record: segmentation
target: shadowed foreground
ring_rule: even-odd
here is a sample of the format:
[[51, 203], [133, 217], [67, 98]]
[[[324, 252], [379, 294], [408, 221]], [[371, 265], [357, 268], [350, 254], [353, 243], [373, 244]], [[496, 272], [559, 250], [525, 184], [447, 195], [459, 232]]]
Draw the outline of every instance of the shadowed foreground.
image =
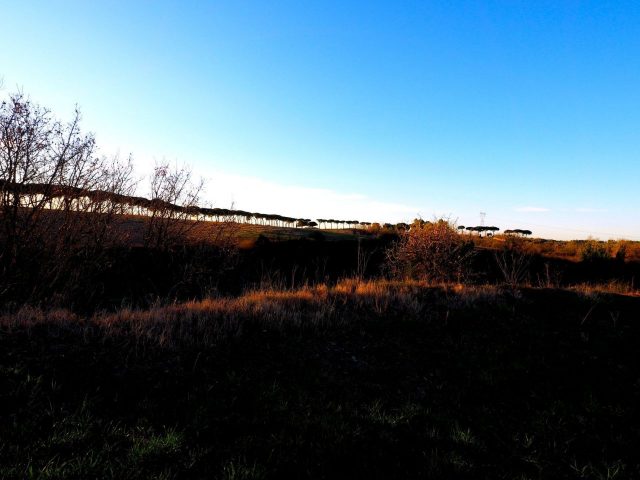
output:
[[222, 299], [80, 318], [63, 311], [52, 312], [24, 309], [0, 318], [0, 478], [311, 478], [632, 478], [640, 475], [637, 447], [640, 443], [640, 297], [550, 289], [500, 290], [493, 287], [431, 287], [418, 283], [362, 283], [347, 280], [332, 288], [319, 287], [290, 292], [259, 292], [232, 299]]

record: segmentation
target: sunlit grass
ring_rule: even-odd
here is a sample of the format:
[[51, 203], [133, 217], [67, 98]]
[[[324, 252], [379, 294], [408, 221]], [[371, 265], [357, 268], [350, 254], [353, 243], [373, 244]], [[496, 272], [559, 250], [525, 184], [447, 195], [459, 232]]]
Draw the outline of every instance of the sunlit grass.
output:
[[240, 296], [157, 305], [146, 310], [127, 308], [85, 316], [64, 311], [26, 307], [0, 316], [0, 398], [4, 407], [0, 423], [0, 478], [326, 478], [364, 474], [369, 478], [495, 478], [497, 472], [503, 478], [633, 478], [637, 431], [632, 420], [637, 404], [637, 297], [586, 290], [431, 284], [419, 281], [346, 279], [334, 284], [310, 285], [288, 290], [274, 289], [251, 290]]

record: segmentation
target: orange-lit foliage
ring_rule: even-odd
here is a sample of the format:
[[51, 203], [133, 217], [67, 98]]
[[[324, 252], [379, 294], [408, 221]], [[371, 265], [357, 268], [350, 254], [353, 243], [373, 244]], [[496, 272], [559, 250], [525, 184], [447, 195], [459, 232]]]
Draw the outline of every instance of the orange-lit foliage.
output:
[[[588, 252], [599, 251], [603, 258], [613, 258], [623, 261], [640, 261], [640, 241], [616, 240], [603, 241], [592, 239], [563, 241], [538, 238], [521, 238], [520, 243], [525, 251], [530, 254], [556, 258], [561, 258], [574, 261], [580, 261], [592, 254]], [[471, 237], [476, 245], [481, 248], [496, 250], [502, 249], [509, 237], [502, 235], [498, 235], [491, 237]]]
[[[430, 282], [413, 280], [386, 280], [364, 281], [357, 279], [345, 279], [332, 286], [322, 284], [291, 290], [266, 289], [249, 292], [236, 298], [210, 298], [202, 300], [154, 307], [144, 310], [124, 308], [112, 313], [97, 313], [90, 317], [83, 317], [66, 310], [45, 310], [26, 306], [12, 313], [0, 313], [0, 333], [10, 333], [14, 329], [31, 328], [40, 325], [58, 326], [63, 329], [84, 329], [88, 332], [100, 330], [114, 336], [132, 335], [145, 342], [171, 347], [189, 344], [211, 345], [223, 338], [242, 335], [243, 330], [251, 328], [266, 328], [278, 330], [321, 330], [328, 327], [369, 320], [376, 316], [423, 317], [426, 301], [431, 308], [440, 304], [449, 311], [474, 307], [487, 302], [494, 302], [505, 293], [500, 287], [488, 285], [476, 286], [457, 284], [444, 284], [434, 287]], [[638, 296], [640, 292], [627, 284], [612, 283], [600, 285], [581, 284], [568, 289], [589, 297], [609, 293]]]
[[458, 234], [456, 227], [443, 218], [434, 222], [414, 223], [409, 231], [401, 232], [399, 240], [387, 251], [388, 265], [393, 275], [402, 278], [408, 277], [438, 282], [447, 281], [462, 281], [466, 275], [467, 268], [473, 252], [473, 243]]

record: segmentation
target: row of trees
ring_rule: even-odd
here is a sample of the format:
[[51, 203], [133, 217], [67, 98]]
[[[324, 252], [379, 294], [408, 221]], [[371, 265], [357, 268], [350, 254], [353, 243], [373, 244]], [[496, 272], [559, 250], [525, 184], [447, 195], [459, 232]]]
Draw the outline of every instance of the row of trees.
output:
[[[107, 160], [95, 155], [95, 140], [92, 135], [82, 135], [79, 130], [79, 111], [75, 112], [73, 120], [65, 126], [51, 118], [50, 112], [30, 103], [18, 94], [2, 104], [3, 144], [0, 188], [7, 238], [14, 238], [19, 229], [25, 229], [29, 225], [18, 225], [19, 210], [26, 209], [33, 212], [23, 220], [28, 222], [36, 216], [34, 212], [44, 209], [67, 211], [117, 214], [144, 215], [151, 218], [148, 240], [153, 230], [168, 230], [170, 222], [178, 220], [232, 222], [295, 228], [358, 228], [403, 231], [412, 227], [405, 223], [383, 225], [355, 220], [321, 219], [315, 220], [231, 209], [201, 207], [198, 205], [203, 186], [202, 181], [194, 183], [190, 170], [162, 164], [156, 167], [151, 178], [150, 198], [133, 195], [135, 184], [131, 178], [132, 169], [130, 160], [123, 163], [117, 159]], [[500, 229], [493, 226], [480, 226], [470, 227], [458, 226], [459, 230], [491, 235]], [[506, 234], [529, 235], [530, 230], [505, 230]], [[412, 224], [421, 226], [428, 222], [418, 219]], [[159, 237], [167, 232], [157, 232]]]
[[[124, 243], [127, 229], [122, 227], [123, 215], [144, 215], [149, 219], [144, 222], [143, 244], [147, 247], [168, 252], [182, 243], [187, 233], [200, 221], [213, 221], [226, 225], [244, 222], [266, 225], [309, 228], [317, 227], [320, 223], [307, 218], [298, 218], [228, 209], [199, 207], [204, 183], [195, 179], [189, 169], [164, 163], [156, 167], [149, 176], [149, 197], [135, 195], [140, 182], [134, 178], [131, 158], [106, 157], [99, 155], [94, 136], [80, 130], [80, 113], [76, 110], [68, 123], [58, 120], [49, 112], [19, 93], [12, 95], [0, 104], [0, 300], [10, 298], [50, 298], [54, 293], [80, 299], [91, 291], [94, 280], [103, 273], [113, 259], [112, 253]], [[353, 220], [322, 219], [325, 225], [341, 228], [368, 228], [372, 223]], [[233, 236], [223, 234], [219, 240], [226, 241]]]
[[[65, 125], [54, 118], [49, 111], [34, 104], [20, 94], [15, 94], [1, 104], [0, 189], [4, 239], [11, 243], [33, 227], [33, 222], [41, 220], [40, 212], [46, 209], [62, 212], [89, 212], [93, 213], [143, 215], [151, 218], [151, 224], [163, 229], [169, 224], [159, 219], [226, 222], [230, 221], [284, 227], [315, 227], [321, 224], [337, 228], [367, 227], [371, 223], [354, 220], [321, 219], [316, 222], [308, 219], [222, 208], [206, 208], [198, 206], [203, 186], [202, 181], [194, 182], [190, 169], [163, 164], [156, 167], [150, 179], [150, 198], [132, 195], [137, 185], [132, 176], [132, 167], [130, 159], [123, 162], [98, 156], [94, 135], [82, 134], [79, 127], [80, 115], [76, 109], [72, 121]], [[15, 248], [10, 245], [5, 248], [10, 251]]]
[[[183, 225], [175, 226], [180, 234], [188, 221], [240, 222], [283, 227], [360, 228], [402, 231], [429, 223], [417, 218], [411, 226], [405, 223], [379, 225], [374, 223], [355, 220], [321, 219], [314, 220], [230, 209], [199, 207], [199, 201], [203, 186], [202, 181], [194, 182], [190, 170], [162, 164], [155, 168], [150, 183], [150, 198], [132, 195], [136, 185], [132, 178], [132, 166], [129, 158], [124, 162], [97, 156], [94, 136], [81, 134], [79, 127], [80, 114], [77, 110], [71, 122], [64, 124], [52, 118], [50, 112], [32, 103], [18, 93], [2, 103], [1, 119], [2, 139], [0, 174], [0, 191], [5, 247], [1, 253], [0, 262], [11, 262], [13, 243], [28, 231], [34, 231], [33, 222], [42, 220], [40, 212], [45, 209], [56, 210], [64, 214], [56, 217], [69, 217], [69, 212], [87, 212], [105, 214], [101, 217], [108, 220], [117, 214], [144, 215], [151, 218], [145, 237], [146, 243], [157, 246], [161, 243], [160, 238], [170, 237], [171, 224], [182, 221]], [[500, 229], [492, 226], [460, 227], [459, 230], [492, 234]], [[506, 230], [506, 234], [529, 235], [530, 230]], [[101, 235], [93, 235], [97, 240]]]
[[465, 230], [469, 232], [469, 233], [476, 232], [481, 236], [484, 232], [485, 233], [490, 236], [491, 236], [496, 232], [500, 230], [498, 227], [492, 226], [474, 226], [466, 227], [462, 225], [456, 228], [461, 232]]
[[504, 234], [507, 235], [528, 236], [532, 234], [532, 231], [527, 229], [509, 229], [504, 231]]
[[[41, 204], [42, 208], [61, 210], [67, 209], [80, 212], [101, 212], [108, 208], [117, 214], [142, 215], [154, 218], [160, 215], [197, 221], [232, 222], [294, 228], [323, 226], [327, 228], [364, 228], [373, 224], [354, 220], [320, 219], [316, 222], [308, 218], [300, 218], [231, 209], [199, 207], [196, 202], [202, 186], [186, 189], [185, 179], [190, 179], [190, 174], [184, 169], [171, 170], [168, 164], [157, 166], [152, 177], [152, 198], [128, 195], [113, 190], [91, 189], [64, 184], [14, 182], [0, 179], [0, 188], [19, 209], [30, 208]], [[183, 202], [179, 205], [164, 198], [175, 198], [184, 196]]]
[[344, 228], [350, 228], [352, 229], [366, 227], [373, 224], [370, 222], [363, 222], [356, 220], [348, 220], [326, 219], [316, 219], [320, 227], [331, 228], [337, 228], [335, 229]]
[[[458, 231], [462, 232], [466, 230], [468, 233], [477, 232], [481, 237], [484, 232], [489, 236], [493, 235], [501, 229], [494, 226], [474, 226], [466, 227], [462, 225], [457, 227]], [[509, 229], [504, 231], [504, 235], [514, 235], [527, 236], [532, 234], [532, 230], [513, 229]]]

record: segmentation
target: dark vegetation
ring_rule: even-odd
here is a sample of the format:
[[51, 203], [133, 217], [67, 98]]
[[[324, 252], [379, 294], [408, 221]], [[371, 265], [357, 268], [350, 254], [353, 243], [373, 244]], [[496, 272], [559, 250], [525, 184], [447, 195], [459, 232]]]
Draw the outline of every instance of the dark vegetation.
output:
[[0, 478], [634, 478], [639, 476], [640, 335], [639, 314], [640, 243], [590, 240], [566, 242], [529, 238], [531, 231], [457, 226], [443, 219], [396, 225], [333, 219], [305, 219], [200, 207], [202, 187], [187, 168], [161, 164], [149, 175], [148, 198], [136, 196], [130, 161], [98, 157], [93, 137], [80, 133], [78, 113], [68, 125], [18, 95], [0, 108]]
[[640, 387], [638, 377], [640, 329], [637, 316], [640, 298], [544, 289], [501, 290], [494, 287], [450, 289], [409, 282], [397, 284], [342, 282], [335, 287], [258, 293], [231, 300], [218, 300], [85, 318], [58, 312], [23, 311], [3, 320], [0, 350], [2, 423], [0, 474], [3, 478], [357, 478], [636, 478], [640, 473], [637, 454]]

